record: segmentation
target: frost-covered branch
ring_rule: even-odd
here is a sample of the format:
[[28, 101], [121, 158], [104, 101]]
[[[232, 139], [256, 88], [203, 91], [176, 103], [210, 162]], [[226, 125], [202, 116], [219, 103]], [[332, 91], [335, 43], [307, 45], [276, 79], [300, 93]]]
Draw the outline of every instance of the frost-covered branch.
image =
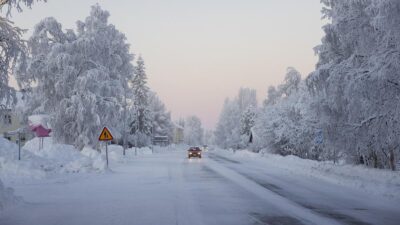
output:
[[0, 102], [5, 102], [6, 105], [11, 105], [16, 102], [15, 89], [9, 86], [9, 78], [16, 64], [19, 59], [23, 60], [25, 57], [25, 50], [26, 52], [25, 43], [21, 37], [24, 31], [24, 30], [14, 26], [12, 22], [5, 18], [0, 17]]

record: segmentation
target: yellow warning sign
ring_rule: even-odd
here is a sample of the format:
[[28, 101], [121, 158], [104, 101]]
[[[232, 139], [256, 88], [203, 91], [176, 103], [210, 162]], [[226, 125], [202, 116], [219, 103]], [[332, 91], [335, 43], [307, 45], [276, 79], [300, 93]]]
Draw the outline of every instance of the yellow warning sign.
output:
[[109, 141], [113, 140], [113, 137], [111, 133], [108, 129], [107, 127], [104, 127], [99, 137], [99, 141]]

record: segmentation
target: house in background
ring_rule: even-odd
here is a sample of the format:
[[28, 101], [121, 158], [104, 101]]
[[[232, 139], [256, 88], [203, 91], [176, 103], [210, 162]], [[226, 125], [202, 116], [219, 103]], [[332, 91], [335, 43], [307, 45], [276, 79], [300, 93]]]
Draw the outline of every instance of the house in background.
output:
[[175, 144], [179, 144], [183, 142], [184, 140], [184, 127], [176, 123], [173, 123], [174, 127], [173, 132], [173, 143]]
[[18, 144], [19, 140], [18, 135], [18, 131], [22, 132], [21, 133], [21, 144], [24, 144], [27, 140], [33, 138], [29, 131], [22, 131], [25, 126], [22, 122], [21, 117], [21, 112], [24, 106], [23, 92], [17, 92], [17, 99], [18, 101], [15, 107], [8, 107], [4, 102], [0, 102], [0, 136], [1, 136], [8, 140]]

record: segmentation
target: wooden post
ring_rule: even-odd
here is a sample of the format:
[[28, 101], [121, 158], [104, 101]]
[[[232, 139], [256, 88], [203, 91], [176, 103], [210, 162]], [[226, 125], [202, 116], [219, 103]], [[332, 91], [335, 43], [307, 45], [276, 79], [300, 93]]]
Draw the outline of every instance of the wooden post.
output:
[[106, 163], [108, 169], [109, 160], [108, 159], [108, 142], [105, 142], [106, 146]]

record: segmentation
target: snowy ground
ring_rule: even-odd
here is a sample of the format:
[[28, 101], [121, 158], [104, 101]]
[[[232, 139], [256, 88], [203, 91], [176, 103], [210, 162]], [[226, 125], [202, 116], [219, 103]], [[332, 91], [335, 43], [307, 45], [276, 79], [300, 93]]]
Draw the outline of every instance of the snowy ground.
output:
[[[14, 181], [5, 185], [14, 187], [16, 195], [23, 197], [24, 202], [3, 211], [0, 217], [0, 225], [20, 225], [31, 224], [50, 225], [57, 224], [64, 225], [93, 224], [100, 225], [119, 224], [158, 225], [178, 224], [189, 225], [206, 224], [225, 225], [268, 224], [272, 225], [323, 224], [353, 224], [362, 225], [373, 224], [396, 225], [400, 219], [400, 202], [378, 195], [373, 195], [355, 188], [333, 183], [313, 176], [302, 176], [289, 170], [266, 164], [264, 160], [218, 151], [208, 151], [203, 159], [186, 159], [185, 152], [173, 149], [156, 150], [154, 154], [142, 154], [123, 161], [116, 151], [110, 164], [111, 170], [101, 173], [67, 173], [49, 178], [22, 182]], [[133, 154], [132, 148], [127, 154]]]
[[329, 161], [321, 162], [313, 160], [302, 159], [295, 156], [281, 156], [276, 154], [262, 153], [259, 154], [243, 150], [234, 151], [230, 150], [228, 151], [219, 149], [218, 153], [226, 157], [231, 157], [236, 160], [240, 160], [242, 163], [246, 163], [258, 164], [258, 167], [264, 167], [265, 170], [271, 171], [272, 170], [281, 173], [290, 174], [297, 177], [308, 177], [317, 178], [330, 183], [357, 189], [370, 194], [400, 201], [400, 171], [393, 171], [368, 168], [361, 165], [351, 165], [343, 163], [335, 164]]

